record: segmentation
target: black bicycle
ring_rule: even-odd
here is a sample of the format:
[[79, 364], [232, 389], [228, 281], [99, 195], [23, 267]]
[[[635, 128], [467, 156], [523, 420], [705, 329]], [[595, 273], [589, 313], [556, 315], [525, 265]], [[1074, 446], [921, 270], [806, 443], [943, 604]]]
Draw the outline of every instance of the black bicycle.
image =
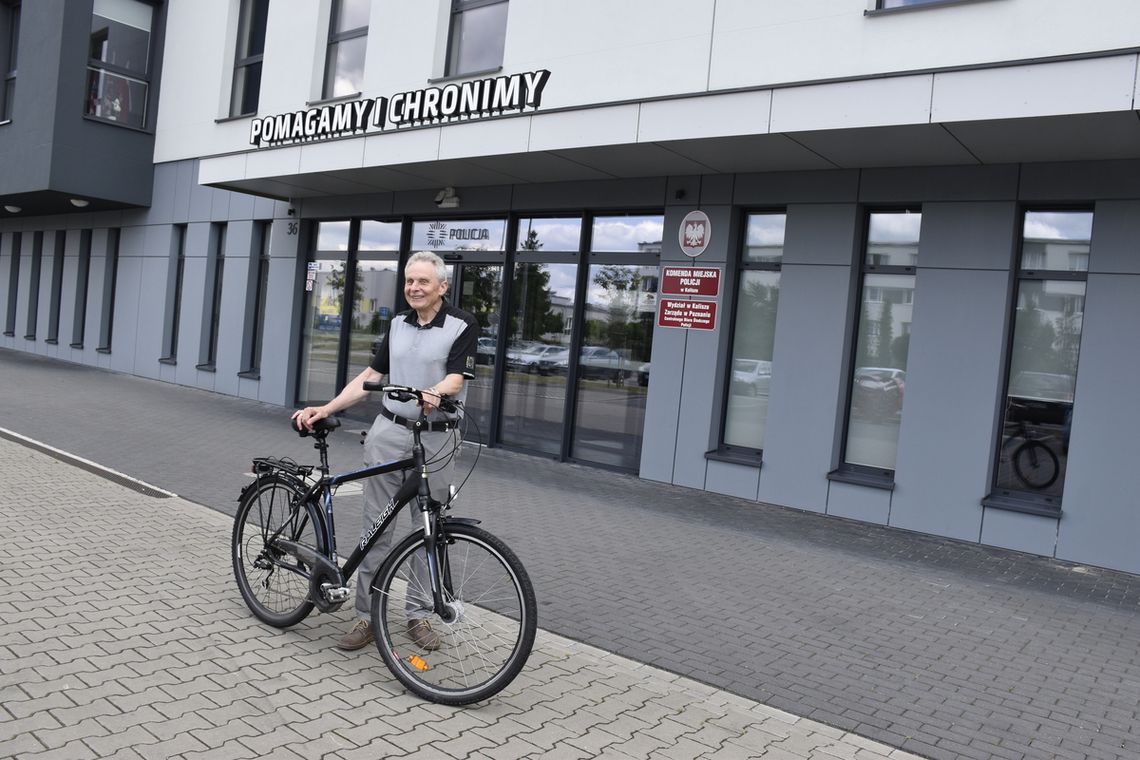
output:
[[[396, 543], [372, 580], [371, 621], [379, 653], [398, 681], [421, 698], [448, 705], [464, 705], [487, 699], [508, 685], [524, 666], [533, 645], [538, 615], [532, 583], [516, 555], [499, 539], [477, 526], [479, 520], [448, 515], [455, 492], [450, 489], [445, 503], [431, 496], [428, 474], [433, 462], [425, 453], [420, 434], [427, 426], [420, 389], [366, 382], [365, 390], [381, 391], [397, 401], [419, 400], [422, 410], [413, 427], [413, 456], [338, 475], [329, 475], [327, 435], [341, 425], [335, 418], [319, 420], [312, 433], [299, 429], [301, 436], [313, 435], [320, 465], [301, 465], [287, 459], [260, 457], [253, 460], [254, 481], [241, 492], [232, 538], [233, 566], [240, 593], [255, 616], [269, 625], [284, 628], [304, 620], [315, 608], [323, 613], [337, 610], [351, 595], [347, 583], [371, 547], [404, 506], [414, 502], [423, 518], [423, 527]], [[333, 512], [333, 491], [344, 483], [394, 471], [404, 471], [404, 483], [342, 565], [337, 557]], [[438, 636], [416, 638], [411, 634], [407, 612], [411, 609], [431, 609], [430, 621]], [[445, 397], [438, 404], [445, 412], [457, 413], [462, 405]]]
[[[1015, 475], [1022, 484], [1033, 490], [1043, 490], [1052, 485], [1057, 479], [1061, 470], [1059, 458], [1042, 436], [1035, 432], [1037, 426], [1030, 426], [1029, 421], [1035, 409], [1048, 408], [1055, 405], [1049, 402], [1034, 402], [1022, 399], [1016, 400], [1011, 399], [1008, 407], [1006, 424], [1007, 436], [1002, 445], [1003, 452], [1013, 449], [1009, 456]], [[1022, 442], [1014, 447], [1016, 441]]]

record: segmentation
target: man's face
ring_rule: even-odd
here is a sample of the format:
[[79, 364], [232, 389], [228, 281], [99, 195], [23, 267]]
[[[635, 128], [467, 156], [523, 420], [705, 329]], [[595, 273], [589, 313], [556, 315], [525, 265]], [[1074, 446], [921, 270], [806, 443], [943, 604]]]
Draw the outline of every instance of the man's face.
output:
[[405, 268], [405, 279], [404, 292], [405, 298], [410, 306], [417, 311], [436, 308], [447, 290], [447, 282], [437, 278], [435, 267], [426, 262], [416, 262]]

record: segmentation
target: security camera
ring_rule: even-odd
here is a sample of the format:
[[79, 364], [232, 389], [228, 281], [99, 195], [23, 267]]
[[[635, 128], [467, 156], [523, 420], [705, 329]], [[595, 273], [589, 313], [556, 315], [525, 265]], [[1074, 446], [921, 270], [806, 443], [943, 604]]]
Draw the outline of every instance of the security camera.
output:
[[437, 193], [434, 199], [435, 204], [440, 208], [455, 208], [459, 206], [459, 198], [454, 188], [449, 186]]

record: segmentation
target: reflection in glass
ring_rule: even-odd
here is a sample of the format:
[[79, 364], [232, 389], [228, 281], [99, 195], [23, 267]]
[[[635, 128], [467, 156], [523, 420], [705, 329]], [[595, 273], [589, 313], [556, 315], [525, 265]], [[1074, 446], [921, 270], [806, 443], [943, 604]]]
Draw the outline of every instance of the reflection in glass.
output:
[[139, 0], [94, 0], [92, 18], [89, 52], [89, 58], [93, 61], [108, 64], [124, 72], [144, 76], [148, 70], [153, 6]]
[[638, 382], [640, 368], [649, 364], [656, 303], [655, 294], [646, 291], [645, 284], [657, 282], [658, 266], [595, 265], [590, 267], [582, 345], [578, 363], [576, 416], [571, 455], [575, 458], [630, 469], [639, 468], [647, 389]]
[[328, 49], [324, 87], [325, 98], [333, 98], [353, 94], [362, 91], [363, 71], [367, 39], [365, 35], [329, 44]]
[[517, 240], [519, 251], [551, 253], [560, 252], [577, 253], [580, 247], [581, 229], [581, 218], [527, 218], [519, 220]]
[[486, 265], [465, 265], [458, 267], [451, 301], [475, 316], [480, 326], [476, 355], [475, 378], [467, 381], [466, 414], [472, 422], [466, 429], [465, 439], [487, 443], [490, 426], [495, 355], [501, 303], [503, 266], [498, 264]]
[[317, 249], [323, 251], [347, 251], [349, 238], [349, 221], [335, 221], [333, 222], [319, 222], [317, 230]]
[[441, 253], [447, 251], [504, 251], [506, 223], [503, 219], [486, 219], [484, 220], [436, 220], [417, 222], [413, 225], [412, 250], [423, 250]]
[[313, 287], [307, 294], [303, 328], [302, 362], [298, 398], [301, 403], [324, 403], [336, 395], [336, 373], [346, 265], [345, 260], [323, 258], [308, 263], [307, 278], [306, 289], [310, 281]]
[[333, 31], [337, 33], [345, 32], [369, 26], [369, 19], [371, 0], [338, 0], [334, 15], [335, 19]]
[[786, 214], [753, 214], [748, 216], [744, 259], [745, 263], [779, 263], [782, 259], [786, 221]]
[[[349, 338], [349, 357], [347, 379], [351, 380], [372, 362], [375, 344], [387, 331], [395, 312], [397, 291], [397, 261], [360, 260], [357, 264]], [[379, 411], [381, 399], [379, 394], [372, 394], [352, 409], [352, 416], [371, 420]]]
[[[738, 299], [724, 439], [726, 445], [763, 449], [772, 366], [772, 358], [779, 293], [780, 272], [768, 270], [744, 270], [741, 276]], [[749, 244], [748, 253], [757, 250]]]
[[148, 87], [146, 82], [95, 68], [90, 66], [87, 71], [87, 97], [85, 113], [88, 115], [138, 128], [145, 127], [146, 106]]
[[360, 228], [360, 237], [357, 250], [364, 251], [398, 251], [400, 242], [401, 226], [400, 222], [382, 222], [371, 220], [362, 220]]
[[504, 48], [508, 2], [501, 2], [496, 4], [462, 10], [452, 15], [452, 26], [450, 34], [449, 75], [457, 75], [491, 70], [502, 65]]
[[633, 252], [660, 253], [664, 221], [661, 215], [624, 215], [620, 216], [599, 216], [594, 219], [591, 240], [591, 252]]
[[[856, 350], [855, 365], [850, 388], [849, 411], [845, 455], [846, 464], [893, 470], [896, 462], [899, 429], [905, 393], [907, 360], [913, 311], [915, 276], [910, 274], [882, 274], [868, 273], [864, 275]], [[917, 264], [921, 213], [871, 213], [864, 263], [865, 267], [913, 267]]]
[[560, 454], [567, 380], [566, 373], [575, 294], [576, 264], [547, 264], [520, 262], [514, 265], [512, 273], [512, 296], [508, 312], [506, 369], [503, 391], [501, 440], [506, 443], [556, 455]]

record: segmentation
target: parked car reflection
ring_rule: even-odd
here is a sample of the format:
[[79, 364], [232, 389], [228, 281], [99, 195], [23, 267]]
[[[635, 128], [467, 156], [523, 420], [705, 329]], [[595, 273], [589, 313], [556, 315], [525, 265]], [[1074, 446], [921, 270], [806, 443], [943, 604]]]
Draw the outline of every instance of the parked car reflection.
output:
[[771, 361], [765, 360], [738, 358], [733, 363], [731, 393], [735, 395], [756, 396], [762, 395], [767, 396], [769, 392], [771, 376]]
[[865, 418], [892, 418], [901, 414], [904, 395], [906, 374], [904, 370], [894, 368], [872, 367], [861, 367], [856, 369], [854, 375], [851, 406], [853, 414]]

